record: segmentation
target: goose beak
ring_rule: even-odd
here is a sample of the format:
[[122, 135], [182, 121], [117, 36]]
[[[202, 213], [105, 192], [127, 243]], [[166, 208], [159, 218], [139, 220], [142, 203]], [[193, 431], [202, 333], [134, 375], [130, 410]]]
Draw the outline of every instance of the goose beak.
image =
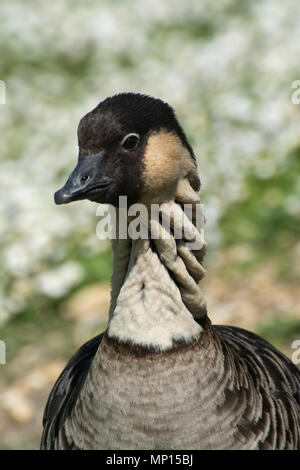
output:
[[113, 180], [111, 178], [104, 176], [104, 152], [94, 155], [90, 155], [80, 156], [77, 165], [68, 178], [64, 186], [54, 193], [54, 200], [56, 204], [63, 204], [78, 200], [87, 199], [94, 200], [112, 184]]

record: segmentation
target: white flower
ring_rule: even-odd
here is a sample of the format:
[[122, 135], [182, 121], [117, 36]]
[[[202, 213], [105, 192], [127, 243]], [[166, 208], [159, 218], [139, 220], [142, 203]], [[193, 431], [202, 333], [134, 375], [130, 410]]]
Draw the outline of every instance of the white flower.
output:
[[53, 270], [46, 271], [42, 273], [36, 277], [36, 282], [39, 289], [47, 295], [51, 297], [60, 297], [67, 293], [69, 289], [78, 283], [82, 279], [83, 275], [83, 271], [81, 267], [78, 263], [72, 262], [70, 261]]

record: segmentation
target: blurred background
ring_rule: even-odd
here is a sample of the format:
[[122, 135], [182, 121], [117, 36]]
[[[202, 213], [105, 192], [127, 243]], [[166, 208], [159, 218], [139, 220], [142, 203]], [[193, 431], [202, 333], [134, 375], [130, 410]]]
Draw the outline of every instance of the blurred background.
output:
[[2, 0], [0, 8], [0, 79], [6, 83], [6, 104], [0, 104], [0, 336], [6, 345], [6, 364], [0, 364], [0, 449], [35, 449], [39, 447], [42, 413], [50, 390], [66, 362], [80, 345], [106, 327], [112, 259], [109, 243], [96, 238], [96, 205], [87, 201], [60, 207], [53, 205], [53, 194], [74, 166], [77, 156], [77, 126], [80, 118], [107, 96], [122, 91], [142, 92], [162, 98], [174, 107], [196, 153], [202, 182], [201, 198], [206, 207], [207, 277], [202, 283], [212, 321], [221, 324], [233, 324], [256, 331], [291, 357], [293, 340], [300, 339], [300, 249], [299, 232], [300, 142], [300, 106], [292, 103], [292, 83], [300, 77], [300, 4], [298, 0], [258, 0], [178, 1], [146, 0], [142, 2], [98, 0]]

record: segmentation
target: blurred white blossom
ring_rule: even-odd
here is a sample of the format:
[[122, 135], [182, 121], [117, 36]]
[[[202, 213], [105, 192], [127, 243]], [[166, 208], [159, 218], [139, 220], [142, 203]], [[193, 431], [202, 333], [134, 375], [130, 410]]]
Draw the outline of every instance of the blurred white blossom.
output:
[[44, 271], [44, 272], [37, 276], [36, 280], [38, 288], [44, 293], [52, 297], [60, 297], [64, 295], [73, 285], [77, 283], [82, 279], [83, 273], [81, 266], [77, 263], [73, 262], [67, 262], [55, 270]]

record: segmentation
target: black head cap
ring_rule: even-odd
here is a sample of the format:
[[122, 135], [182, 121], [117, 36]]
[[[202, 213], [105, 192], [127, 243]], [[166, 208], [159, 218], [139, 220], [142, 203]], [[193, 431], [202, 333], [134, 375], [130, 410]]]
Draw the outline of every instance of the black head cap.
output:
[[[145, 135], [150, 132], [154, 132], [163, 129], [171, 132], [175, 132], [180, 138], [183, 144], [188, 150], [192, 158], [195, 159], [194, 153], [188, 142], [185, 134], [177, 119], [173, 109], [169, 104], [160, 99], [142, 94], [129, 92], [127, 93], [121, 93], [107, 98], [101, 102], [90, 112], [81, 119], [78, 129], [79, 147], [93, 151], [97, 150], [104, 145], [108, 146], [112, 143], [121, 135], [125, 135], [133, 131], [141, 135]], [[97, 130], [101, 125], [101, 132], [97, 136]]]

